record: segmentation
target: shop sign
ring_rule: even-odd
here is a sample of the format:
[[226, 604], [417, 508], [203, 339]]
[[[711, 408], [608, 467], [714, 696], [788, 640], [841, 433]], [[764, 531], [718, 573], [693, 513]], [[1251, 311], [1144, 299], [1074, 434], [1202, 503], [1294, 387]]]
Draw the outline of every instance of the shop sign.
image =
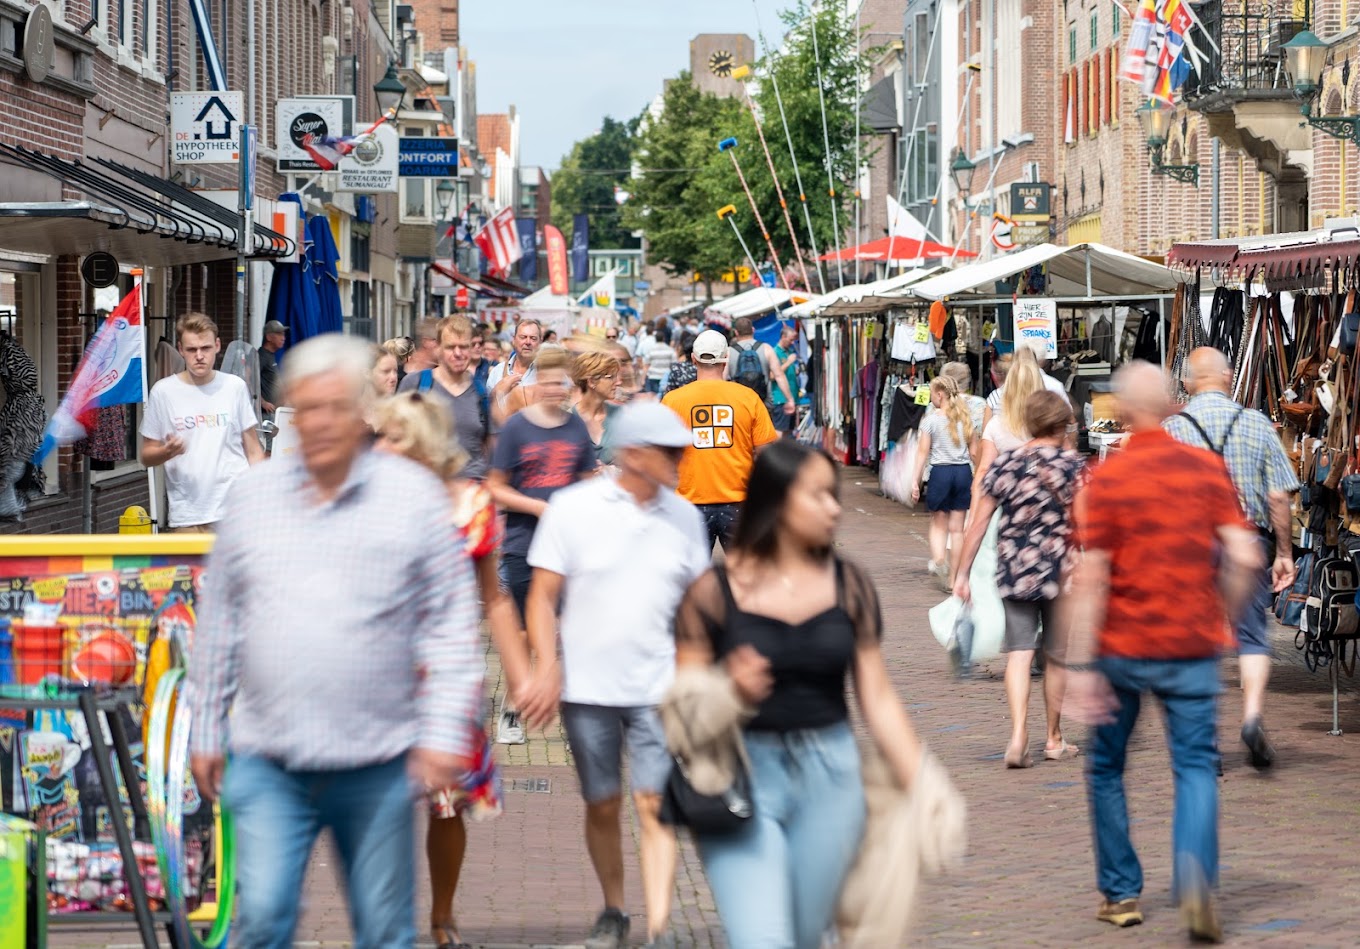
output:
[[1011, 188], [1010, 204], [1011, 210], [1009, 217], [1015, 222], [1047, 222], [1051, 214], [1050, 204], [1051, 184], [1043, 182], [1034, 183], [1012, 183]]
[[241, 146], [241, 117], [244, 111], [244, 98], [242, 92], [198, 92], [194, 93], [172, 93], [171, 98], [171, 159], [175, 164], [233, 164], [239, 161]]
[[400, 176], [404, 178], [411, 177], [431, 177], [435, 178], [456, 177], [458, 170], [458, 143], [456, 138], [402, 137], [400, 141]]
[[1041, 358], [1051, 359], [1057, 357], [1057, 327], [1056, 302], [1050, 299], [1018, 297], [1013, 305], [1014, 332], [1013, 337], [1016, 346], [1027, 345]]
[[352, 125], [354, 110], [354, 96], [303, 96], [279, 100], [276, 105], [276, 131], [277, 167], [279, 171], [318, 171], [319, 167], [303, 147], [303, 141], [309, 134], [318, 139], [330, 136], [339, 136], [347, 134]]
[[1010, 238], [1015, 246], [1031, 246], [1043, 243], [1049, 240], [1051, 235], [1048, 219], [1045, 219], [1043, 223], [1026, 223], [1018, 222], [1011, 227]]
[[96, 289], [102, 289], [113, 285], [117, 280], [120, 273], [118, 261], [112, 254], [98, 250], [86, 256], [81, 262], [80, 269], [82, 277], [87, 284]]
[[54, 67], [54, 39], [51, 12], [44, 6], [39, 4], [30, 11], [24, 23], [21, 54], [26, 74], [34, 84], [44, 82]]
[[341, 158], [338, 168], [339, 180], [337, 191], [371, 193], [399, 191], [399, 138], [397, 132], [388, 124], [384, 123], [360, 141], [351, 153]]

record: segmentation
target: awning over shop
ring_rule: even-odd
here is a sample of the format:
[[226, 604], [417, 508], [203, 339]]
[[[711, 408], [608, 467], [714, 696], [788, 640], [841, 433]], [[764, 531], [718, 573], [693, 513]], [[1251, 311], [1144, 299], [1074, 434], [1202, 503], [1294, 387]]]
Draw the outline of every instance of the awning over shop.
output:
[[1340, 240], [1286, 245], [1272, 248], [1244, 249], [1237, 255], [1236, 263], [1249, 275], [1261, 274], [1268, 284], [1289, 283], [1296, 278], [1300, 286], [1316, 285], [1334, 271], [1354, 270], [1360, 263], [1360, 240]]
[[900, 236], [887, 236], [852, 247], [830, 250], [818, 258], [824, 261], [889, 261], [919, 265], [923, 264], [946, 262], [951, 259], [976, 259], [977, 253], [929, 241], [922, 241]]
[[445, 264], [438, 262], [433, 262], [429, 265], [433, 271], [450, 280], [472, 291], [484, 296], [504, 299], [514, 295], [491, 286], [489, 277], [481, 280], [473, 278]]
[[729, 319], [750, 318], [782, 307], [791, 301], [798, 302], [804, 298], [800, 294], [796, 300], [791, 292], [782, 288], [757, 287], [717, 301], [708, 308], [708, 312], [715, 312]]
[[1100, 244], [1087, 243], [1064, 247], [1045, 243], [994, 259], [977, 263], [919, 282], [900, 293], [929, 300], [960, 296], [991, 297], [1004, 293], [997, 290], [997, 284], [1033, 267], [1042, 266], [1049, 285], [1047, 295], [1057, 297], [1093, 298], [1154, 296], [1173, 292], [1179, 281], [1175, 273], [1166, 267]]
[[[83, 200], [0, 203], [0, 250], [52, 255], [88, 253], [102, 249], [127, 262], [153, 266], [166, 266], [231, 258], [237, 251], [240, 223], [237, 214], [175, 183], [100, 158], [89, 163], [65, 160], [20, 147], [0, 144], [0, 162], [16, 165], [48, 175], [87, 197]], [[291, 255], [296, 248], [292, 239], [260, 225], [255, 225], [249, 249], [250, 257], [267, 259]]]
[[1168, 264], [1187, 275], [1201, 269], [1215, 269], [1218, 282], [1263, 278], [1268, 288], [1275, 289], [1306, 289], [1324, 286], [1337, 271], [1350, 271], [1360, 266], [1360, 241], [1354, 228], [1337, 230], [1316, 230], [1177, 244], [1168, 253]]
[[915, 268], [905, 273], [878, 281], [841, 287], [788, 309], [784, 315], [790, 318], [805, 318], [825, 312], [831, 315], [844, 315], [861, 312], [875, 312], [890, 305], [892, 301], [883, 301], [883, 295], [900, 291], [924, 279], [945, 272], [948, 268], [941, 266]]

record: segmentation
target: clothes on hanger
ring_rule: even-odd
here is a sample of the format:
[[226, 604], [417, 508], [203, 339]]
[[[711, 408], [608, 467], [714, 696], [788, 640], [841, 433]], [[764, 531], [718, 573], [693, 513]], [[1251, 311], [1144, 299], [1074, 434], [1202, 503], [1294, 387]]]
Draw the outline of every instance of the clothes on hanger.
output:
[[5, 392], [5, 403], [0, 408], [0, 517], [19, 517], [27, 506], [26, 498], [18, 491], [17, 484], [26, 477], [37, 479], [37, 485], [41, 488], [41, 472], [29, 472], [30, 460], [41, 441], [46, 422], [46, 415], [38, 386], [37, 368], [32, 359], [11, 335], [4, 333], [0, 335], [0, 384]]

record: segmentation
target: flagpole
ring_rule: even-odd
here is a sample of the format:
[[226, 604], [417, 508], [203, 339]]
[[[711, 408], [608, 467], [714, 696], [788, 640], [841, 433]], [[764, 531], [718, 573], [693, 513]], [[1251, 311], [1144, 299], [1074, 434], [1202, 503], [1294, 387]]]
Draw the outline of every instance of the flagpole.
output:
[[[141, 402], [145, 406], [149, 395], [149, 337], [146, 316], [146, 303], [144, 271], [135, 268], [132, 273], [139, 278], [135, 287], [138, 293], [139, 320], [141, 325], [142, 353], [141, 382]], [[148, 481], [148, 511], [153, 531], [159, 533], [161, 526], [158, 516], [158, 499], [155, 476], [155, 468], [148, 466], [146, 470]]]
[[841, 237], [834, 174], [831, 158], [825, 100], [816, 21], [817, 12], [814, 8], [809, 14], [817, 80], [819, 101], [824, 144], [824, 153], [823, 157], [828, 177], [828, 191], [830, 199], [836, 256], [838, 283], [844, 285], [843, 261], [841, 253]]

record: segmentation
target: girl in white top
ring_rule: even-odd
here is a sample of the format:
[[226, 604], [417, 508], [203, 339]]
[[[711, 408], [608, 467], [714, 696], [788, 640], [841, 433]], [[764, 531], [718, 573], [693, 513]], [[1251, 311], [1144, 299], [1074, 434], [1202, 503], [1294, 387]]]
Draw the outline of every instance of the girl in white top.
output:
[[[931, 514], [929, 533], [930, 561], [927, 569], [952, 588], [953, 572], [951, 566], [962, 546], [966, 515], [971, 503], [971, 462], [976, 435], [970, 410], [960, 395], [958, 385], [951, 377], [941, 375], [930, 383], [931, 402], [936, 411], [923, 418], [919, 432], [920, 438], [911, 481], [913, 503], [921, 499], [921, 480], [927, 460], [932, 468], [926, 495], [927, 507]], [[950, 556], [947, 545], [952, 536], [954, 556]]]

